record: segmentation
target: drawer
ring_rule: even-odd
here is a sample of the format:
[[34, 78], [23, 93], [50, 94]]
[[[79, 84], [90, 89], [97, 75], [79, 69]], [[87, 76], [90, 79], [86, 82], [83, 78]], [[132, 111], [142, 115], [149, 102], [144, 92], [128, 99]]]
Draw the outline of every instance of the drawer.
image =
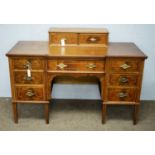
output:
[[44, 100], [44, 91], [43, 87], [39, 86], [38, 87], [24, 86], [19, 86], [17, 87], [16, 88], [16, 99], [18, 100], [31, 101], [35, 100], [36, 101]]
[[108, 43], [108, 34], [104, 33], [106, 34], [79, 34], [79, 44], [103, 44], [107, 45]]
[[104, 71], [104, 61], [86, 61], [78, 60], [74, 61], [70, 60], [48, 60], [48, 66], [47, 64], [48, 70], [57, 71]]
[[109, 67], [110, 71], [117, 72], [139, 72], [140, 70], [141, 61], [137, 59], [127, 59], [123, 58], [125, 59], [121, 58], [123, 59], [110, 59], [110, 64], [109, 64], [110, 66]]
[[138, 75], [133, 74], [129, 75], [131, 74], [110, 74], [109, 77], [109, 85], [112, 86], [136, 86], [138, 82]]
[[77, 40], [78, 36], [77, 38], [77, 33], [51, 33], [50, 32], [49, 37], [50, 44], [61, 44], [61, 39], [65, 39], [65, 43], [68, 44], [77, 44]]
[[27, 69], [29, 67], [32, 69], [36, 70], [40, 70], [44, 69], [44, 60], [40, 58], [22, 58], [18, 57], [20, 58], [14, 58], [14, 60], [13, 65], [14, 69]]
[[36, 72], [32, 71], [31, 73], [31, 77], [29, 77], [27, 76], [27, 72], [25, 71], [15, 71], [14, 74], [14, 79], [16, 84], [43, 84], [44, 80], [43, 76], [43, 72]]
[[121, 89], [113, 88], [109, 88], [108, 91], [108, 100], [111, 101], [125, 101], [134, 102], [135, 100], [136, 94], [136, 90], [135, 92], [136, 89], [135, 88], [125, 89], [126, 88]]

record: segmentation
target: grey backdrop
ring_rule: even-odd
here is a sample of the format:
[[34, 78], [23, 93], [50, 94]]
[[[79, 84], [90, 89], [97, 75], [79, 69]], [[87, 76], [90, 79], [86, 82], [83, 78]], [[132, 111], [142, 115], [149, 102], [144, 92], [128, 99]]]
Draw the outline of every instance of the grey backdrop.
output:
[[[139, 48], [145, 52], [148, 56], [148, 59], [146, 60], [144, 74], [142, 92], [141, 99], [148, 100], [155, 100], [155, 25], [90, 25], [80, 25], [75, 25], [0, 25], [0, 73], [0, 97], [11, 97], [10, 86], [9, 71], [7, 58], [5, 55], [16, 42], [20, 40], [43, 40], [48, 41], [48, 29], [51, 27], [105, 27], [109, 29], [110, 35], [110, 42], [133, 42], [137, 44]], [[54, 85], [54, 89], [53, 96], [56, 98], [84, 98], [88, 99], [89, 98], [96, 99], [100, 98], [98, 90], [96, 85], [73, 85], [75, 86], [69, 85]]]

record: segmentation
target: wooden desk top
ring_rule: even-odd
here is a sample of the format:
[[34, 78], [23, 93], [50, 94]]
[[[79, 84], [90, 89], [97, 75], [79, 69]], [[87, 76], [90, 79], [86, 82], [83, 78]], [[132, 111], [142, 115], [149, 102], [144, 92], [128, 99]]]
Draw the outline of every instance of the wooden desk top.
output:
[[107, 29], [105, 28], [50, 28], [49, 32], [57, 32], [72, 33], [109, 33]]
[[20, 41], [5, 55], [10, 56], [34, 56], [61, 57], [76, 57], [95, 58], [114, 57], [134, 57], [147, 58], [147, 56], [133, 43], [109, 43], [109, 44], [108, 48], [104, 47], [80, 46], [67, 46], [63, 47], [57, 46], [49, 46], [47, 41]]

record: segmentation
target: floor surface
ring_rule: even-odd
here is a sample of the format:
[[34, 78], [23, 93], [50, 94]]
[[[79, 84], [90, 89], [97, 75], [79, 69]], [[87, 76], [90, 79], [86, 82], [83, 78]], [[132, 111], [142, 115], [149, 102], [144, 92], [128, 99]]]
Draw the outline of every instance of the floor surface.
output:
[[3, 131], [53, 131], [51, 130], [58, 131], [155, 131], [155, 102], [151, 101], [142, 101], [140, 109], [139, 121], [137, 125], [133, 125], [132, 118], [132, 110], [133, 110], [131, 106], [108, 106], [107, 119], [106, 124], [101, 124], [101, 105], [100, 101], [94, 100], [54, 100], [50, 105], [50, 124], [45, 124], [44, 115], [44, 106], [40, 105], [28, 104], [29, 105], [23, 104], [19, 105], [18, 110], [19, 108], [19, 123], [15, 124], [13, 121], [12, 111], [11, 98], [0, 98], [0, 130]]

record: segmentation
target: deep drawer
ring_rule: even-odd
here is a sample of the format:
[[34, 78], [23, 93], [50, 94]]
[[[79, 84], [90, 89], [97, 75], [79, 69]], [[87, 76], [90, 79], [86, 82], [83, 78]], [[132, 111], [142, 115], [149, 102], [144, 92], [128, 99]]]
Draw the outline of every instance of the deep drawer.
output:
[[44, 100], [44, 91], [43, 87], [39, 86], [38, 87], [26, 86], [17, 86], [16, 89], [16, 99], [18, 100], [31, 101], [35, 100], [36, 101]]
[[125, 89], [126, 88], [121, 89], [113, 88], [109, 88], [108, 91], [108, 100], [111, 101], [125, 101], [134, 102], [135, 101], [136, 93], [135, 88]]

